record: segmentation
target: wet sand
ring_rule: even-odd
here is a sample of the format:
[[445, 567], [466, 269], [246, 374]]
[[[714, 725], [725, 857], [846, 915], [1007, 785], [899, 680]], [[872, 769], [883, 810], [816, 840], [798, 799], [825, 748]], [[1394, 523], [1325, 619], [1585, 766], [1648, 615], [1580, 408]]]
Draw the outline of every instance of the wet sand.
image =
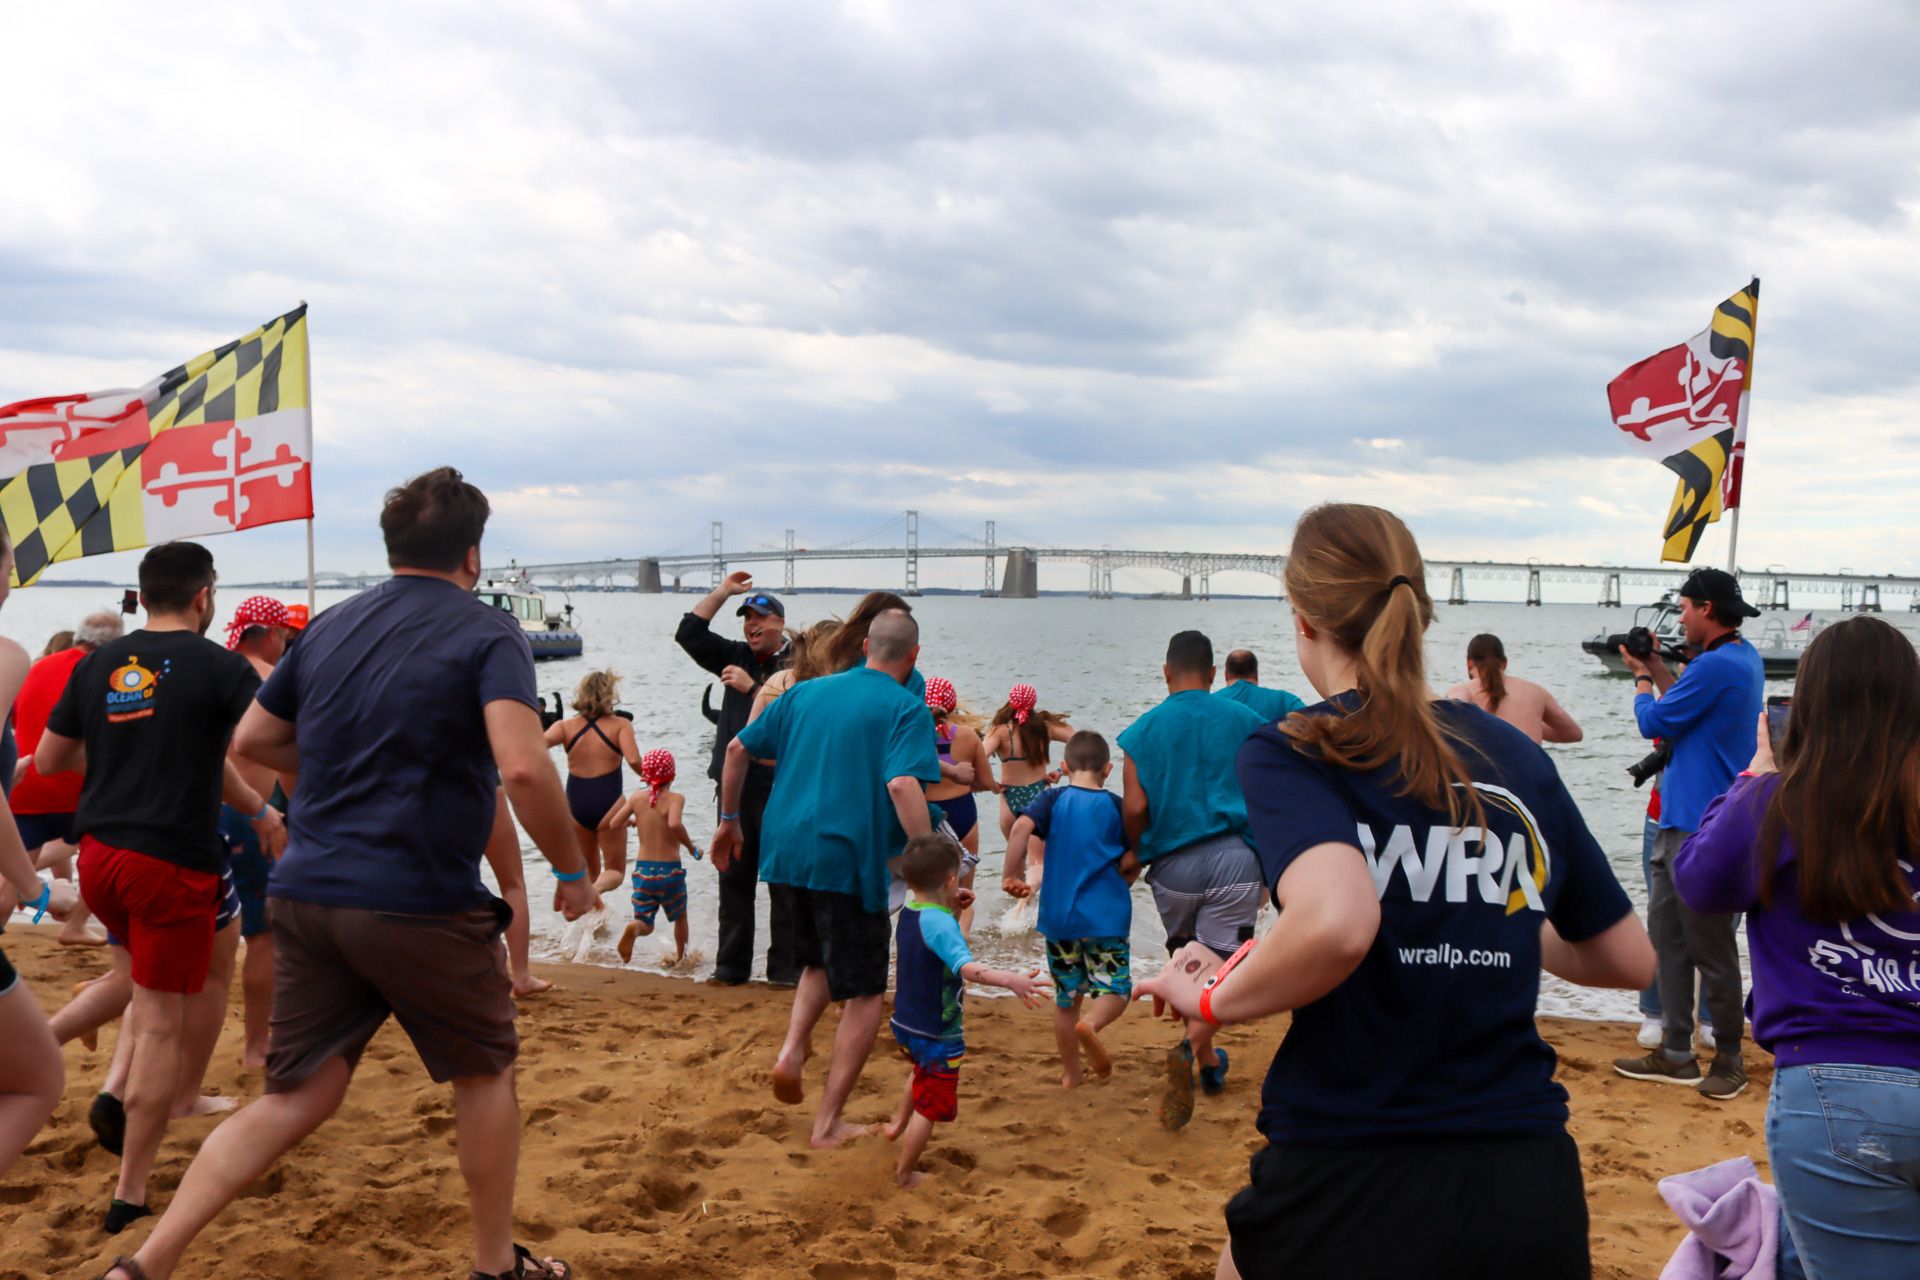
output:
[[[937, 1128], [924, 1165], [932, 1177], [913, 1193], [894, 1186], [892, 1147], [874, 1136], [836, 1152], [809, 1152], [805, 1137], [825, 1058], [808, 1063], [808, 1105], [786, 1108], [771, 1098], [768, 1071], [787, 1017], [788, 994], [760, 986], [718, 989], [634, 971], [539, 965], [559, 990], [521, 1003], [523, 1131], [516, 1238], [572, 1262], [586, 1278], [795, 1276], [821, 1280], [1070, 1276], [1211, 1277], [1222, 1235], [1221, 1205], [1244, 1181], [1260, 1080], [1285, 1021], [1224, 1033], [1235, 1071], [1222, 1098], [1200, 1098], [1188, 1129], [1167, 1134], [1154, 1121], [1156, 1070], [1172, 1033], [1136, 1007], [1106, 1035], [1117, 1065], [1111, 1083], [1061, 1092], [1048, 1014], [1007, 1000], [972, 999], [958, 1122]], [[455, 1155], [450, 1092], [430, 1081], [392, 1023], [372, 1044], [340, 1114], [226, 1212], [187, 1255], [180, 1276], [466, 1276], [469, 1221]], [[1626, 1081], [1607, 1068], [1610, 1058], [1633, 1048], [1629, 1026], [1543, 1019], [1543, 1032], [1559, 1051], [1586, 1170], [1596, 1277], [1612, 1280], [1655, 1276], [1682, 1235], [1654, 1186], [1658, 1178], [1745, 1152], [1765, 1168], [1762, 1122], [1771, 1061], [1750, 1050], [1753, 1087], [1731, 1104], [1714, 1104], [1685, 1089]], [[94, 1145], [84, 1115], [107, 1065], [115, 1030], [93, 1051], [67, 1046], [67, 1098], [0, 1188], [0, 1278], [96, 1274], [151, 1229], [145, 1221], [114, 1238], [98, 1230], [117, 1163]], [[101, 953], [59, 948], [49, 926], [9, 928], [3, 946], [49, 1009], [105, 963]], [[890, 1115], [907, 1071], [884, 1032], [848, 1114], [872, 1124]], [[163, 1207], [214, 1118], [175, 1123], [155, 1170], [154, 1204]], [[208, 1084], [243, 1101], [259, 1095], [260, 1073], [240, 1070], [238, 990]], [[825, 1053], [835, 1017], [830, 1011], [817, 1046]]]

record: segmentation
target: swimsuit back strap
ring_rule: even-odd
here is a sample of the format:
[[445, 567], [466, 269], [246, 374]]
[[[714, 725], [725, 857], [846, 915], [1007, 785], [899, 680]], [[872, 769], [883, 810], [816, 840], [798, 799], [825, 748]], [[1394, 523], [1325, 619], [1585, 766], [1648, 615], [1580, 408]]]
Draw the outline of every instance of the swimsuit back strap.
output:
[[568, 744], [567, 751], [570, 753], [586, 735], [590, 730], [617, 755], [621, 755], [619, 746], [600, 729], [597, 718], [587, 720], [585, 725], [573, 738]]

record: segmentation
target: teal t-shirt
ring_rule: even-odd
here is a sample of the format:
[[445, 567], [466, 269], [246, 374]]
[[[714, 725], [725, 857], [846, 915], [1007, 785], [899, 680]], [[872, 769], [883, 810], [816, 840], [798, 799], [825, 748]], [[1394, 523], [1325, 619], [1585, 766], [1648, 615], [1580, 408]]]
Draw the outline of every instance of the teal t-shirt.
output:
[[1274, 723], [1305, 707], [1303, 700], [1286, 690], [1262, 686], [1246, 680], [1239, 680], [1216, 689], [1213, 696], [1230, 700], [1247, 707], [1258, 715], [1264, 723]]
[[1118, 744], [1132, 764], [1149, 802], [1149, 824], [1135, 851], [1142, 864], [1206, 838], [1232, 833], [1246, 837], [1249, 827], [1246, 805], [1234, 770], [1240, 744], [1266, 721], [1235, 700], [1215, 697], [1199, 689], [1172, 694], [1118, 735]]
[[778, 770], [762, 825], [760, 876], [764, 881], [858, 896], [868, 911], [888, 910], [889, 861], [906, 842], [886, 786], [893, 777], [908, 776], [929, 784], [939, 780], [939, 761], [925, 706], [886, 673], [862, 667], [795, 685], [741, 731], [737, 740], [756, 759], [774, 759]]

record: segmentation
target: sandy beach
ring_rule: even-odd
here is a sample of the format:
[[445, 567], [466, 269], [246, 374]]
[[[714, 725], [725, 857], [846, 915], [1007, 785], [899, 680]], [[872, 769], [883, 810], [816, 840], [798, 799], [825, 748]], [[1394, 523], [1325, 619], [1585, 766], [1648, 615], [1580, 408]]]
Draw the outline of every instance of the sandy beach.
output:
[[[1222, 1233], [1221, 1212], [1259, 1141], [1253, 1125], [1259, 1083], [1285, 1022], [1226, 1033], [1236, 1071], [1223, 1098], [1200, 1100], [1191, 1127], [1169, 1135], [1153, 1119], [1155, 1070], [1169, 1035], [1136, 1008], [1109, 1035], [1117, 1066], [1112, 1083], [1062, 1093], [1046, 1014], [1003, 999], [972, 999], [958, 1122], [935, 1131], [922, 1190], [896, 1189], [889, 1145], [875, 1136], [838, 1152], [810, 1153], [805, 1142], [809, 1107], [781, 1107], [768, 1092], [768, 1067], [787, 1015], [787, 994], [759, 986], [723, 990], [634, 971], [537, 965], [559, 989], [522, 1003], [519, 1091], [525, 1121], [516, 1236], [600, 1278], [794, 1276], [823, 1280], [1072, 1276], [1211, 1277]], [[428, 1079], [392, 1023], [371, 1046], [341, 1113], [231, 1208], [189, 1253], [180, 1276], [465, 1276], [469, 1223], [453, 1145], [450, 1093]], [[1586, 1171], [1597, 1278], [1654, 1277], [1682, 1235], [1654, 1186], [1658, 1178], [1745, 1152], [1765, 1167], [1762, 1124], [1771, 1060], [1750, 1050], [1753, 1087], [1730, 1105], [1614, 1076], [1608, 1059], [1633, 1047], [1626, 1025], [1543, 1019], [1543, 1033], [1558, 1049]], [[97, 1051], [67, 1046], [68, 1090], [62, 1106], [0, 1187], [0, 1278], [96, 1274], [149, 1230], [143, 1222], [116, 1239], [98, 1229], [116, 1164], [90, 1137], [84, 1115], [109, 1057], [111, 1029]], [[105, 956], [55, 946], [51, 926], [9, 928], [3, 946], [51, 1011]], [[849, 1111], [855, 1122], [880, 1121], [895, 1102], [905, 1068], [883, 1038]], [[164, 1206], [213, 1119], [176, 1122], [155, 1168], [155, 1205]], [[238, 989], [209, 1088], [244, 1101], [259, 1095], [260, 1073], [240, 1069]], [[825, 1071], [817, 1057], [808, 1069], [809, 1106]]]

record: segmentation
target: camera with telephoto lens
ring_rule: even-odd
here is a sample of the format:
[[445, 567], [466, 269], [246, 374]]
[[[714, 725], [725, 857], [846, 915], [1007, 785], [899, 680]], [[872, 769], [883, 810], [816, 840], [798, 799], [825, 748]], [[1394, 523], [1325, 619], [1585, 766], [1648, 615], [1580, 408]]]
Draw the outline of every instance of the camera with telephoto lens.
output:
[[1670, 643], [1662, 644], [1650, 629], [1644, 626], [1635, 626], [1625, 633], [1610, 634], [1605, 641], [1610, 652], [1624, 648], [1631, 657], [1641, 661], [1647, 661], [1658, 651], [1663, 659], [1670, 661], [1686, 661], [1686, 650]]
[[1671, 742], [1662, 742], [1657, 748], [1639, 761], [1626, 768], [1637, 790], [1664, 770], [1671, 762], [1673, 751]]

